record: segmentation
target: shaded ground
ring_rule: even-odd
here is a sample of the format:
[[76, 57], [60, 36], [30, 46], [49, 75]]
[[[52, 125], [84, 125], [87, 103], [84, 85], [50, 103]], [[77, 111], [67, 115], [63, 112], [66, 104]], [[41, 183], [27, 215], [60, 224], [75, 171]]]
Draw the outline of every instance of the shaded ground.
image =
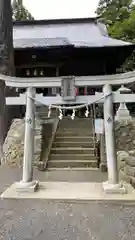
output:
[[[62, 202], [52, 202], [37, 200], [0, 200], [0, 240], [47, 240], [92, 240], [90, 239], [99, 240], [103, 240], [107, 239], [112, 240], [135, 240], [135, 210], [134, 206], [128, 206], [112, 204], [84, 203], [74, 204]], [[1, 186], [0, 191], [2, 192], [4, 188], [15, 181], [20, 179], [20, 175], [21, 171], [17, 169], [4, 169], [0, 168], [0, 184]], [[44, 172], [40, 172], [40, 178], [45, 178], [44, 177]], [[34, 174], [39, 176], [39, 172]], [[54, 176], [56, 179], [56, 172]], [[41, 181], [45, 181], [44, 179]]]

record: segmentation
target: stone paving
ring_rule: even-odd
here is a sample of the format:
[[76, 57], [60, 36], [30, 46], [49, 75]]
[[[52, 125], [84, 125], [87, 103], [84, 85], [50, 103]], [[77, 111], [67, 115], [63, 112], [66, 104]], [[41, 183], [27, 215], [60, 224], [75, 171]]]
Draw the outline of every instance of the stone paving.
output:
[[[135, 240], [135, 207], [130, 205], [106, 204], [92, 203], [81, 203], [55, 202], [36, 200], [12, 200], [8, 201], [4, 200], [0, 200], [0, 240], [70, 240], [103, 240], [107, 239], [112, 240]], [[16, 181], [20, 175], [20, 170], [16, 169], [10, 170], [10, 174], [6, 169], [0, 169], [0, 177], [1, 185], [0, 192], [6, 187], [13, 182], [13, 177]], [[39, 173], [43, 178], [44, 173]], [[1, 184], [4, 179], [5, 177], [5, 183]]]

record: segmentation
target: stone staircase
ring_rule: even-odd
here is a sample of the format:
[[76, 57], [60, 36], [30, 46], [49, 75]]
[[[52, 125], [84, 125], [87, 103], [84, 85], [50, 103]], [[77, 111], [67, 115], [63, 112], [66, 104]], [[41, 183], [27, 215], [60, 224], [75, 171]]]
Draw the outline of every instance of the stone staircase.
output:
[[92, 121], [91, 119], [81, 118], [76, 118], [76, 119], [72, 121], [71, 119], [65, 118], [59, 122], [59, 124], [52, 147], [47, 165], [48, 170], [55, 169], [74, 169], [78, 170], [85, 169], [97, 168], [97, 160], [95, 155], [94, 142], [92, 125]]

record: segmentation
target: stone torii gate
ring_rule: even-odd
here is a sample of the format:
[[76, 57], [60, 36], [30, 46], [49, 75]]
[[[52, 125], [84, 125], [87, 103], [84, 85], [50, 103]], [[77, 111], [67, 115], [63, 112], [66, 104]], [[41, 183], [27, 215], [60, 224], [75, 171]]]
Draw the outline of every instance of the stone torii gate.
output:
[[[32, 166], [34, 151], [34, 142], [35, 108], [36, 102], [40, 101], [44, 104], [48, 105], [54, 104], [56, 105], [69, 104], [69, 99], [71, 105], [81, 103], [88, 105], [94, 102], [100, 103], [104, 103], [104, 119], [106, 146], [107, 163], [108, 171], [108, 181], [102, 184], [105, 192], [124, 193], [126, 191], [123, 185], [119, 181], [117, 167], [117, 162], [115, 145], [114, 126], [113, 106], [113, 102], [119, 102], [117, 103], [128, 102], [135, 102], [135, 94], [121, 94], [117, 92], [113, 93], [112, 90], [111, 85], [121, 85], [134, 83], [135, 77], [135, 71], [132, 72], [107, 76], [100, 76], [74, 77], [74, 87], [87, 86], [103, 86], [103, 93], [100, 93], [94, 96], [79, 96], [74, 99], [73, 95], [68, 99], [59, 96], [53, 97], [46, 97], [42, 98], [36, 95], [36, 88], [41, 88], [54, 86], [57, 87], [61, 87], [62, 77], [48, 78], [23, 78], [11, 77], [0, 74], [0, 79], [5, 81], [6, 86], [10, 87], [21, 88], [27, 88], [26, 97], [26, 114], [25, 129], [24, 152], [23, 173], [22, 180], [16, 184], [16, 191], [35, 192], [39, 185], [39, 181], [33, 180], [33, 166]], [[72, 94], [73, 93], [73, 89], [71, 89]], [[20, 102], [15, 104], [21, 104]]]

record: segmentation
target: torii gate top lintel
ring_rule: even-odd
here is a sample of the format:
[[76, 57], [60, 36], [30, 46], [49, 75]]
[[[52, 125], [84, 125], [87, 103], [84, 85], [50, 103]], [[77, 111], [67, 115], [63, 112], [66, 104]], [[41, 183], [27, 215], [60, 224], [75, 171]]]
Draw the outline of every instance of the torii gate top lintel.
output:
[[[75, 81], [75, 86], [102, 86], [108, 84], [114, 85], [118, 85], [132, 83], [135, 81], [135, 71], [131, 71], [133, 72], [129, 72], [120, 74], [110, 75], [90, 76], [76, 76], [74, 77]], [[6, 86], [12, 87], [23, 88], [34, 87], [38, 88], [45, 87], [53, 87], [51, 86], [57, 87], [61, 87], [61, 81], [63, 77], [53, 77], [31, 78], [27, 78], [13, 77], [1, 74], [0, 75], [0, 79], [4, 81], [5, 81]]]

